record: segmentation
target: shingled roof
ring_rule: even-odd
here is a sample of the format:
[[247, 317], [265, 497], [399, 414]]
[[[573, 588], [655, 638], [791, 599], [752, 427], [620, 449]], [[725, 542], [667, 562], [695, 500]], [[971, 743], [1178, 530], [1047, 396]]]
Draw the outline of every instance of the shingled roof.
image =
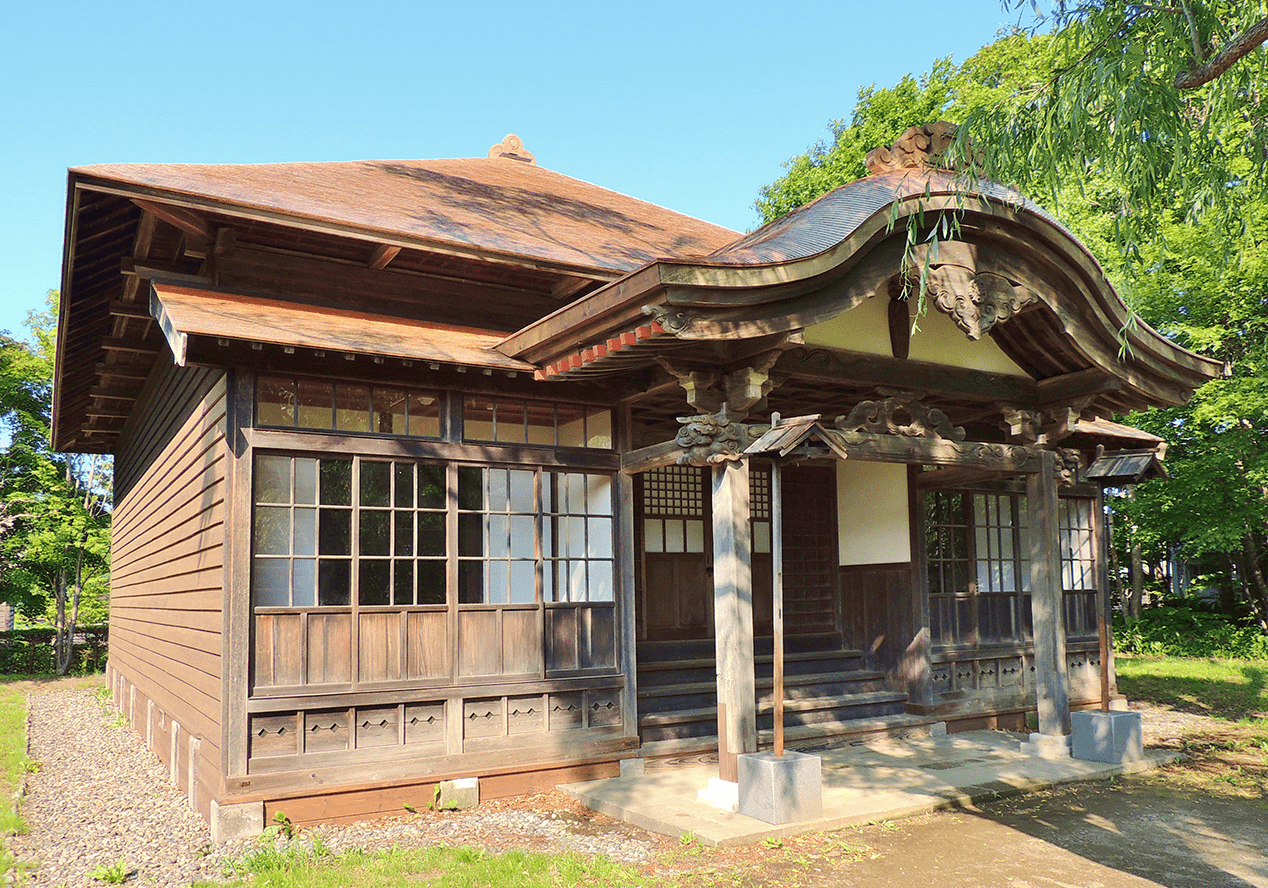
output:
[[569, 267], [606, 272], [628, 272], [656, 258], [702, 256], [737, 239], [734, 231], [516, 159], [490, 158], [261, 164], [253, 165], [115, 164], [72, 168], [72, 177], [144, 189], [155, 197], [176, 195], [222, 209], [226, 205], [293, 218], [327, 223], [448, 246], [456, 246], [508, 258], [530, 258]]

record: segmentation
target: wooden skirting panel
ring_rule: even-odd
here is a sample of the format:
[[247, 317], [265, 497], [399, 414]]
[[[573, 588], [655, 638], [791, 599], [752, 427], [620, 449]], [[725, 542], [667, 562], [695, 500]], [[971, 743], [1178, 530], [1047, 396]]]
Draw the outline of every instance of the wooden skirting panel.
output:
[[[425, 809], [434, 801], [436, 779], [424, 779], [394, 785], [310, 790], [303, 794], [278, 797], [264, 796], [265, 823], [271, 823], [278, 812], [283, 813], [295, 824], [338, 823], [406, 814], [406, 807]], [[481, 801], [549, 790], [559, 784], [618, 776], [620, 769], [618, 756], [589, 761], [576, 761], [533, 770], [518, 770], [490, 775], [481, 775], [479, 785]]]
[[863, 651], [869, 667], [889, 672], [897, 672], [916, 632], [911, 593], [911, 564], [907, 562], [840, 566], [840, 582], [846, 646]]

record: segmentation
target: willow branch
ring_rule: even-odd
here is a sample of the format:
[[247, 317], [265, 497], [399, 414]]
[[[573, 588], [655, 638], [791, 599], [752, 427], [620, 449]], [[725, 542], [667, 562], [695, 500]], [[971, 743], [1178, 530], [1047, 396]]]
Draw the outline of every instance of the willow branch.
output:
[[1174, 86], [1179, 89], [1192, 89], [1203, 85], [1220, 76], [1237, 61], [1268, 40], [1268, 16], [1232, 39], [1217, 53], [1204, 64], [1192, 71], [1180, 73], [1174, 80]]

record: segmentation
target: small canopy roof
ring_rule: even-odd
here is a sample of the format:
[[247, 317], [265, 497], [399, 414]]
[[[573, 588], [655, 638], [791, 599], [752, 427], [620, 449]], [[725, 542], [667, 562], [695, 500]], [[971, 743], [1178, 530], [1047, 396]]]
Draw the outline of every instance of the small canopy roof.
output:
[[1153, 450], [1136, 450], [1106, 454], [1095, 459], [1085, 473], [1088, 480], [1103, 487], [1117, 487], [1135, 484], [1145, 480], [1156, 479], [1168, 480], [1168, 475], [1159, 458], [1159, 454]]
[[151, 314], [158, 320], [178, 366], [186, 364], [192, 346], [204, 356], [213, 355], [216, 347], [230, 342], [263, 343], [338, 353], [394, 358], [532, 373], [533, 366], [504, 356], [491, 348], [502, 336], [496, 331], [458, 327], [361, 312], [235, 294], [154, 281], [150, 301]]

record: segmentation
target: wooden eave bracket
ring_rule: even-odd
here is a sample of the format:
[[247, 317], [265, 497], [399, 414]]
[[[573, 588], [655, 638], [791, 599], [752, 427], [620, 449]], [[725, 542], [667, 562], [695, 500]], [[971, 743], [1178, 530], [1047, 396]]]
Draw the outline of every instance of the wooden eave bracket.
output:
[[170, 316], [166, 311], [158, 294], [151, 285], [150, 296], [150, 313], [157, 322], [162, 333], [172, 353], [175, 365], [181, 367], [186, 365], [188, 350], [188, 335], [177, 330]]
[[134, 204], [143, 210], [175, 227], [185, 235], [185, 254], [204, 258], [209, 252], [213, 252], [217, 243], [217, 230], [201, 215], [191, 210], [140, 198], [132, 198]]

